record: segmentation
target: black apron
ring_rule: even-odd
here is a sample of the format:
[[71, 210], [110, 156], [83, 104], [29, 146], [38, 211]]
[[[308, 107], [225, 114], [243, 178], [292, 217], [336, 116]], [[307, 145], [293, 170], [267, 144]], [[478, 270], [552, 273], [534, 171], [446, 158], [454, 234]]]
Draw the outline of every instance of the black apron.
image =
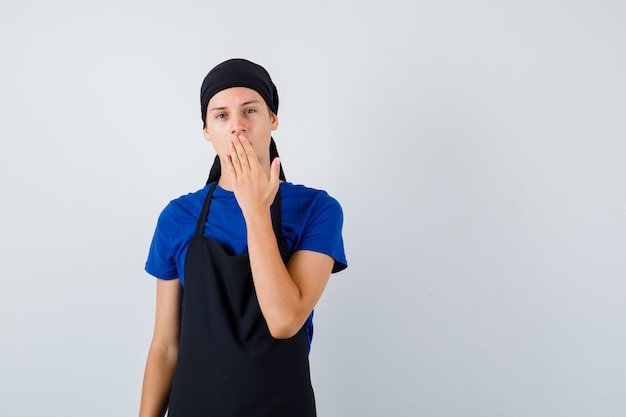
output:
[[[272, 337], [260, 309], [254, 287], [248, 253], [241, 255], [230, 255], [220, 241], [204, 236], [204, 229], [216, 183], [209, 190], [193, 237], [190, 242], [185, 262], [185, 284], [182, 311], [180, 345], [169, 405], [169, 417], [316, 417], [314, 397], [310, 379], [308, 356], [308, 341], [304, 325], [293, 338], [279, 340]], [[272, 221], [283, 261], [289, 258], [281, 231], [281, 202], [279, 190], [272, 206]]]

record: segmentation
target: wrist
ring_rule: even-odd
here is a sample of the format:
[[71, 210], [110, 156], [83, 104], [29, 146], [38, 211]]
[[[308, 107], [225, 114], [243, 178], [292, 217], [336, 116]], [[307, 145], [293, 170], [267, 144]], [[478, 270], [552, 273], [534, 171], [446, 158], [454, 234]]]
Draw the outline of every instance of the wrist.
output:
[[249, 233], [251, 228], [263, 227], [269, 225], [271, 228], [271, 213], [269, 208], [264, 209], [260, 208], [259, 209], [251, 210], [243, 213], [244, 218]]

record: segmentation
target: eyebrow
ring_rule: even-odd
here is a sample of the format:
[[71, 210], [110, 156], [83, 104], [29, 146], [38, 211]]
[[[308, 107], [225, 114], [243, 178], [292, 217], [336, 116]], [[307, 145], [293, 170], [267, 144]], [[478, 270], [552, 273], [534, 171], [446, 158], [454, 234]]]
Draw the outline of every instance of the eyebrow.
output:
[[[256, 100], [250, 100], [245, 102], [241, 104], [241, 108], [242, 107], [252, 104], [259, 104], [260, 102], [261, 101], [254, 99]], [[209, 109], [210, 112], [215, 111], [219, 111], [227, 109], [227, 107], [223, 106], [219, 106], [221, 107], [213, 107]]]

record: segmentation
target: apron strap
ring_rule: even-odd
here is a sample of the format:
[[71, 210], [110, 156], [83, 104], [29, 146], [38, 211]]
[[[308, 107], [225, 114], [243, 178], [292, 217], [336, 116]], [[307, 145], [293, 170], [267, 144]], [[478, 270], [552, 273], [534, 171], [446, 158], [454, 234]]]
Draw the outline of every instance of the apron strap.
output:
[[280, 253], [283, 260], [286, 264], [288, 257], [288, 253], [286, 241], [282, 235], [282, 201], [281, 197], [280, 186], [273, 202], [271, 209], [272, 223], [275, 235], [277, 239], [278, 244]]
[[205, 224], [207, 220], [209, 208], [212, 199], [213, 193], [217, 185], [217, 180], [211, 187], [205, 200], [203, 206], [197, 225], [194, 236], [198, 237], [204, 235], [204, 230]]

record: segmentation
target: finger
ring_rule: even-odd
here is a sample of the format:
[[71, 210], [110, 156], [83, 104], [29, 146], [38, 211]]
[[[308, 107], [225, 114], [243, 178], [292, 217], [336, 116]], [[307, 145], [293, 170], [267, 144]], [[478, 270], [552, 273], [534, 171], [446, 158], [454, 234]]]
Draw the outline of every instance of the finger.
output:
[[231, 143], [233, 144], [236, 154], [239, 163], [242, 169], [250, 165], [250, 162], [246, 151], [242, 142], [243, 135], [233, 139]]
[[240, 164], [240, 162], [238, 153], [234, 141], [229, 142], [229, 151], [228, 155], [229, 155], [232, 162], [236, 169]]
[[277, 158], [274, 158], [271, 164], [270, 175], [270, 183], [275, 184], [279, 183], [280, 166], [281, 162], [279, 157], [275, 157]]
[[251, 168], [258, 166], [258, 158], [254, 149], [249, 141], [245, 136], [241, 135], [238, 137], [240, 142], [248, 163]]
[[237, 178], [237, 172], [235, 168], [233, 160], [230, 154], [226, 154], [224, 159], [225, 163], [227, 169], [231, 175], [232, 178]]
[[241, 162], [239, 156], [237, 152], [235, 143], [231, 141], [229, 145], [229, 153], [227, 154], [227, 158], [229, 161], [232, 168], [232, 172], [234, 180], [241, 177], [242, 169]]

